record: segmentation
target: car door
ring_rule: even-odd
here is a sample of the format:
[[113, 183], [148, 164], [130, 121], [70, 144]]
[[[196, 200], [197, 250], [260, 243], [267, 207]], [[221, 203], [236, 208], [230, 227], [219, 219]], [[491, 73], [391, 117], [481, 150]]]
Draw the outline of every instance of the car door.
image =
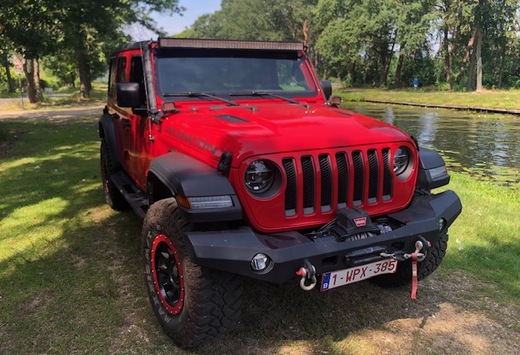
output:
[[140, 106], [132, 109], [129, 118], [129, 128], [126, 132], [125, 138], [126, 140], [125, 144], [128, 148], [129, 169], [134, 180], [143, 190], [146, 185], [146, 177], [151, 159], [151, 150], [153, 147], [153, 142], [150, 138], [151, 123], [148, 114], [146, 100], [146, 94], [144, 82], [143, 63], [141, 53], [133, 54], [129, 59], [129, 82], [139, 83], [140, 93]]
[[109, 92], [109, 112], [113, 120], [115, 135], [115, 140], [119, 161], [125, 170], [129, 171], [129, 157], [127, 141], [127, 133], [130, 121], [128, 115], [129, 110], [118, 106], [117, 103], [117, 93], [115, 88], [117, 83], [122, 83], [127, 82], [127, 57], [125, 53], [121, 53], [112, 61], [111, 66], [109, 89], [108, 94]]

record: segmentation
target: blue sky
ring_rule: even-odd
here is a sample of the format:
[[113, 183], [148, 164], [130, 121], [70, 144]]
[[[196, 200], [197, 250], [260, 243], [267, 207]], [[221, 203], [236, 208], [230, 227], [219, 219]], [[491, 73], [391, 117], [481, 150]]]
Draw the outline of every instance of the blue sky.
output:
[[[176, 34], [183, 31], [187, 27], [189, 27], [200, 15], [212, 13], [220, 9], [221, 0], [180, 0], [178, 5], [185, 7], [187, 11], [184, 11], [183, 16], [176, 14], [170, 16], [165, 14], [166, 15], [157, 14], [156, 20], [159, 26], [168, 34]], [[157, 37], [156, 35], [136, 26], [129, 26], [127, 32], [136, 40], [144, 40], [153, 39]]]

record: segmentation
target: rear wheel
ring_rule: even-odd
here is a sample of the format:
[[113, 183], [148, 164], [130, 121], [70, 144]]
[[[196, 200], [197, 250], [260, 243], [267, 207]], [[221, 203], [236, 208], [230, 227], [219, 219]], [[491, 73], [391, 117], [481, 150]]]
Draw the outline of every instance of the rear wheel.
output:
[[[435, 271], [441, 263], [446, 254], [448, 239], [448, 234], [442, 234], [438, 241], [428, 249], [425, 259], [417, 264], [417, 276], [419, 281], [424, 279]], [[386, 288], [398, 287], [410, 284], [412, 281], [412, 264], [410, 259], [398, 264], [396, 273], [381, 275], [374, 278], [370, 279], [373, 283]]]
[[238, 276], [205, 268], [193, 263], [189, 256], [184, 233], [192, 227], [184, 218], [173, 197], [154, 203], [148, 211], [143, 225], [142, 238], [142, 250], [145, 280], [153, 310], [159, 322], [167, 334], [181, 347], [191, 348], [233, 328], [240, 317], [242, 287]]
[[119, 211], [126, 210], [129, 206], [127, 202], [118, 190], [114, 183], [110, 180], [112, 175], [117, 172], [113, 159], [108, 149], [106, 141], [102, 138], [100, 152], [101, 176], [105, 197], [106, 203], [112, 208]]

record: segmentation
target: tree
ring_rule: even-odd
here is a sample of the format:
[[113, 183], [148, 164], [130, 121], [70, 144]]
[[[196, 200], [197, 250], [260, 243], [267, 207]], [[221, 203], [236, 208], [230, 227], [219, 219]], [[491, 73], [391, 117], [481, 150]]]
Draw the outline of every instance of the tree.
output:
[[290, 0], [286, 1], [274, 0], [222, 0], [221, 9], [213, 14], [205, 15], [196, 20], [191, 28], [194, 32], [195, 36], [201, 38], [253, 39], [258, 40], [305, 40], [304, 23], [310, 21], [312, 10], [316, 3], [316, 0]]
[[[386, 84], [391, 63], [397, 43], [396, 44], [398, 30], [396, 21], [398, 13], [396, 0], [388, 0], [384, 2], [373, 0], [353, 0], [349, 1], [333, 0], [323, 0], [318, 3], [316, 15], [318, 26], [325, 26], [320, 35], [316, 47], [322, 57], [335, 66], [334, 70], [338, 75], [341, 71], [348, 77], [348, 81], [352, 84], [357, 81], [356, 75], [363, 71], [362, 84], [370, 83], [377, 86]], [[346, 69], [339, 69], [338, 65], [343, 65]]]
[[2, 12], [0, 12], [0, 22], [4, 27], [3, 36], [14, 45], [16, 51], [24, 55], [25, 61], [24, 72], [28, 86], [28, 95], [30, 103], [35, 103], [40, 99], [41, 95], [39, 72], [39, 59], [44, 55], [51, 53], [56, 47], [56, 34], [59, 34], [59, 25], [57, 20], [59, 12], [59, 5], [55, 2], [44, 0], [3, 0]]
[[16, 89], [15, 81], [13, 79], [11, 73], [11, 60], [14, 53], [14, 49], [12, 43], [5, 38], [1, 36], [3, 29], [0, 25], [0, 66], [4, 69], [5, 73], [5, 79], [7, 82], [8, 93], [14, 93]]
[[182, 12], [182, 8], [178, 6], [178, 0], [134, 0], [130, 1], [112, 0], [92, 0], [88, 2], [79, 2], [75, 0], [63, 0], [61, 4], [64, 9], [60, 23], [62, 24], [61, 31], [63, 35], [63, 46], [73, 51], [79, 77], [81, 97], [86, 98], [90, 96], [92, 79], [98, 74], [104, 65], [106, 53], [112, 48], [121, 44], [129, 39], [122, 31], [122, 25], [126, 24], [137, 23], [153, 31], [158, 32], [157, 26], [151, 15], [154, 12]]
[[[397, 62], [394, 78], [394, 83], [396, 87], [401, 87], [403, 83], [402, 76], [403, 68], [407, 62], [411, 62], [411, 66], [416, 67], [416, 73], [410, 75], [415, 76], [422, 76], [425, 83], [425, 76], [429, 76], [422, 71], [417, 69], [426, 58], [429, 58], [430, 54], [429, 45], [431, 41], [430, 35], [430, 31], [437, 16], [431, 2], [427, 0], [418, 0], [414, 1], [402, 1], [398, 3], [399, 9], [396, 22], [397, 30], [397, 36], [396, 41], [398, 45]], [[406, 80], [411, 83], [410, 76]]]
[[74, 59], [80, 82], [80, 90], [83, 97], [89, 97], [92, 79], [105, 60], [105, 54], [122, 40], [127, 38], [122, 31], [123, 24], [138, 23], [147, 28], [158, 32], [157, 26], [151, 15], [154, 12], [182, 12], [182, 8], [178, 6], [178, 0], [94, 0], [88, 1], [64, 0], [60, 2], [53, 0], [1, 0], [4, 2], [0, 16], [0, 24], [5, 27], [2, 35], [10, 40], [24, 56], [26, 60], [25, 74], [28, 84], [28, 94], [31, 102], [37, 102], [41, 96], [39, 81], [39, 59], [53, 54], [64, 60]]
[[444, 61], [444, 70], [449, 90], [453, 88], [455, 76], [455, 67], [458, 58], [461, 58], [465, 47], [464, 43], [469, 41], [473, 33], [472, 25], [474, 17], [474, 12], [478, 3], [473, 2], [469, 2], [465, 0], [440, 0], [436, 6], [438, 11], [440, 32], [442, 34], [441, 51]]

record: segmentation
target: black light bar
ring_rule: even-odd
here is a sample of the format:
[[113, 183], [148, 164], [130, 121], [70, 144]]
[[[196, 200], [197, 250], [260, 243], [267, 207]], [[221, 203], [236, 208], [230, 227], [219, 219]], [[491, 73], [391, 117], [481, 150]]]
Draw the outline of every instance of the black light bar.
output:
[[209, 39], [197, 39], [175, 38], [159, 38], [158, 42], [160, 48], [187, 48], [210, 49], [240, 49], [263, 50], [303, 51], [305, 47], [303, 43], [299, 42], [267, 41], [253, 41], [231, 40]]

